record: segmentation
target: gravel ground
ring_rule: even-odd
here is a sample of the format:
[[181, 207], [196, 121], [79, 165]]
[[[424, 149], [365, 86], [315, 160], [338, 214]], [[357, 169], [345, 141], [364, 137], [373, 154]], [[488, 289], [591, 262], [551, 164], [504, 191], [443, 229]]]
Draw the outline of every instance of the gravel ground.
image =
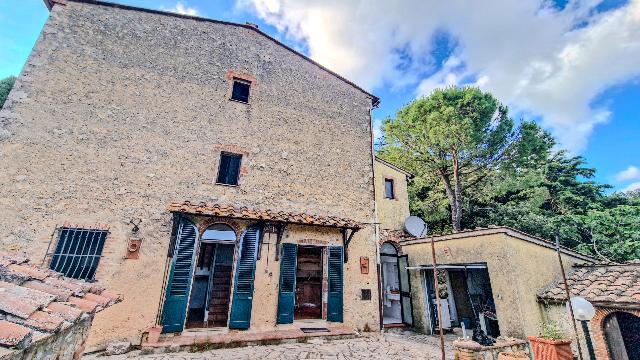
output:
[[[437, 337], [418, 334], [408, 331], [381, 334], [377, 333], [367, 334], [351, 339], [336, 340], [312, 339], [305, 343], [299, 343], [263, 346], [252, 346], [239, 348], [221, 349], [195, 353], [185, 352], [143, 355], [140, 351], [133, 351], [123, 355], [110, 356], [90, 355], [83, 358], [87, 359], [122, 360], [133, 358], [161, 360], [170, 359], [182, 360], [201, 359], [239, 359], [366, 359], [370, 360], [381, 359], [389, 360], [394, 359], [440, 359], [439, 341]], [[448, 339], [446, 347], [447, 359], [453, 359], [453, 350]]]

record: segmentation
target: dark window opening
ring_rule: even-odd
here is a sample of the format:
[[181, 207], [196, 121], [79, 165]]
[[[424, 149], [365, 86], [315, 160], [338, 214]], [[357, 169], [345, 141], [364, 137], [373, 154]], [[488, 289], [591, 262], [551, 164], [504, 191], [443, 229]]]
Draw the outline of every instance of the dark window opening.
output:
[[250, 82], [238, 79], [234, 79], [233, 83], [233, 87], [232, 91], [231, 100], [240, 101], [238, 102], [248, 103], [250, 91], [250, 87], [251, 83]]
[[67, 277], [89, 281], [95, 280], [95, 274], [103, 249], [106, 238], [109, 230], [76, 228], [63, 227], [58, 229], [58, 241], [50, 264], [50, 268], [55, 271], [63, 273]]
[[361, 289], [361, 298], [363, 301], [370, 300], [371, 300], [371, 289]]
[[385, 179], [385, 198], [389, 199], [393, 199], [395, 198], [394, 189], [394, 183], [393, 179]]
[[240, 168], [241, 163], [242, 155], [222, 152], [220, 158], [220, 162], [218, 175], [217, 180], [218, 184], [234, 185], [238, 184]]

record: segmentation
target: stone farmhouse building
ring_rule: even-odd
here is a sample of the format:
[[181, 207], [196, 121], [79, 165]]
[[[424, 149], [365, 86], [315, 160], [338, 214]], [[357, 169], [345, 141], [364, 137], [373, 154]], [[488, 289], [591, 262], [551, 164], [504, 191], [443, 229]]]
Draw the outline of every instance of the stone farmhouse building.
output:
[[[430, 239], [409, 237], [402, 228], [409, 211], [407, 182], [413, 175], [374, 156], [371, 112], [380, 99], [262, 32], [253, 24], [237, 24], [92, 0], [44, 0], [51, 13], [0, 114], [0, 246], [7, 252], [25, 255], [70, 278], [95, 282], [124, 297], [121, 303], [96, 314], [86, 346], [93, 350], [120, 339], [148, 346], [185, 346], [201, 341], [223, 343], [245, 339], [274, 341], [274, 331], [297, 337], [317, 329], [335, 335], [407, 325], [426, 333], [434, 333], [440, 321], [450, 330], [480, 326], [491, 335], [520, 337], [536, 334], [547, 317], [537, 293], [560, 273], [554, 244], [509, 228], [496, 227], [434, 237], [443, 291], [443, 319], [437, 319]], [[564, 247], [561, 255], [567, 267], [594, 260]]]
[[[42, 260], [52, 269], [79, 280], [95, 281], [124, 297], [120, 305], [97, 314], [89, 340], [89, 348], [124, 339], [137, 344], [151, 327], [169, 335], [194, 329], [270, 330], [314, 321], [329, 328], [336, 325], [357, 329], [379, 330], [378, 231], [371, 111], [379, 102], [378, 98], [260, 31], [256, 26], [236, 24], [91, 0], [44, 0], [51, 14], [0, 115], [0, 245], [7, 251]], [[406, 188], [394, 190], [406, 197]]]

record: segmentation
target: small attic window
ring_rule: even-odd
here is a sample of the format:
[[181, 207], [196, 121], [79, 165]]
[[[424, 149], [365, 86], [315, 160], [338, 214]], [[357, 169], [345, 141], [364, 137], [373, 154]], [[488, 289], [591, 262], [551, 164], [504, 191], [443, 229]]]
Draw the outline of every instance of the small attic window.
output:
[[251, 82], [242, 79], [234, 78], [233, 81], [233, 86], [232, 90], [231, 99], [232, 100], [245, 103], [248, 103], [250, 91]]

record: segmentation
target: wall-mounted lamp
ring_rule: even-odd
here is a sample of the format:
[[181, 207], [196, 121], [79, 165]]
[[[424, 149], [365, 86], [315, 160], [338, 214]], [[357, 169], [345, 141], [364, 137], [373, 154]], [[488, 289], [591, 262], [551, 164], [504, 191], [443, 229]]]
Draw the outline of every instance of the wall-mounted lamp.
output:
[[140, 219], [131, 219], [129, 223], [133, 225], [133, 227], [131, 231], [135, 234], [136, 233], [140, 230], [139, 227], [139, 226], [142, 221], [142, 219], [138, 218]]

